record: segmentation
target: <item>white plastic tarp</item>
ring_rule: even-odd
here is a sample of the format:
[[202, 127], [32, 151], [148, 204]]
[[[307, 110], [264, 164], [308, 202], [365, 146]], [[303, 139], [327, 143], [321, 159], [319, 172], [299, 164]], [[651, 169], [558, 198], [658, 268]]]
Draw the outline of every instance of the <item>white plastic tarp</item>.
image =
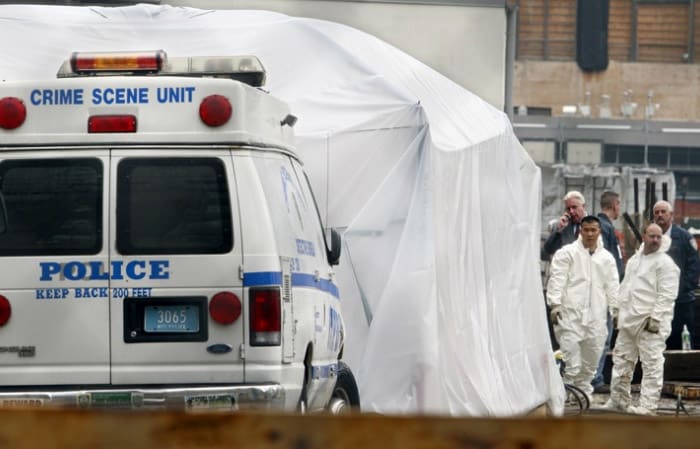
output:
[[339, 24], [263, 11], [214, 11], [146, 5], [118, 8], [39, 6], [0, 6], [0, 79], [5, 80], [49, 79], [72, 51], [164, 49], [170, 56], [256, 54], [268, 70], [267, 90], [288, 102], [297, 117], [298, 151], [306, 165], [318, 197], [326, 225], [344, 229], [344, 254], [337, 273], [347, 327], [345, 358], [357, 374], [364, 410], [386, 413], [436, 413], [467, 416], [507, 416], [522, 413], [548, 402], [555, 412], [562, 410], [564, 391], [551, 351], [539, 274], [540, 172], [515, 138], [506, 115], [409, 56], [370, 35]]

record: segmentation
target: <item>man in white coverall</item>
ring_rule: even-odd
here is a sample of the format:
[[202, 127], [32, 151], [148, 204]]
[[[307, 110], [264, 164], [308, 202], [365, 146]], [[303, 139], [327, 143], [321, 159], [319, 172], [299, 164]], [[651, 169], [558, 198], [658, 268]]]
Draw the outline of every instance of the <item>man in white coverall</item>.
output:
[[[613, 366], [611, 384], [611, 396], [604, 408], [644, 415], [654, 415], [658, 406], [663, 382], [664, 357], [663, 352], [666, 346], [666, 340], [670, 333], [674, 310], [674, 303], [679, 287], [679, 269], [670, 256], [666, 252], [671, 242], [658, 225], [652, 223], [647, 227], [643, 236], [643, 243], [633, 257], [628, 261], [625, 277], [620, 290], [619, 303], [612, 306], [612, 319], [617, 321], [618, 334], [613, 354]], [[641, 361], [643, 374], [639, 406], [630, 405], [630, 389], [637, 358]]]
[[565, 363], [564, 382], [575, 386], [590, 396], [593, 392], [592, 382], [607, 336], [607, 316], [609, 304], [616, 304], [619, 285], [616, 263], [611, 253], [604, 248], [600, 235], [600, 222], [597, 217], [588, 215], [581, 220], [581, 231], [578, 240], [564, 246], [554, 254], [550, 268], [550, 276], [547, 286], [547, 301], [550, 308], [550, 317]]

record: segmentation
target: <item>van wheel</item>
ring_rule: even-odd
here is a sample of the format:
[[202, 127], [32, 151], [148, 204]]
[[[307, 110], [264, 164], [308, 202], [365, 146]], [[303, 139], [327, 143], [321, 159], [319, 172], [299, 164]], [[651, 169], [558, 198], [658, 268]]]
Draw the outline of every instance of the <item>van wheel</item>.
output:
[[338, 374], [335, 386], [330, 400], [327, 407], [329, 412], [336, 414], [340, 414], [349, 412], [354, 408], [360, 409], [360, 402], [359, 391], [353, 374], [348, 365], [341, 361], [338, 362]]
[[299, 399], [297, 404], [296, 411], [301, 414], [306, 414], [308, 411], [308, 399], [307, 395], [309, 374], [308, 376], [308, 367], [305, 371], [303, 386], [300, 395]]
[[300, 414], [306, 414], [308, 409], [308, 406], [306, 394], [306, 387], [304, 387], [301, 393], [297, 406], [297, 412]]
[[302, 414], [306, 414], [308, 411], [308, 386], [311, 378], [310, 359], [310, 355], [307, 350], [307, 357], [305, 358], [304, 369], [304, 375], [301, 393], [298, 401], [296, 409], [298, 413]]

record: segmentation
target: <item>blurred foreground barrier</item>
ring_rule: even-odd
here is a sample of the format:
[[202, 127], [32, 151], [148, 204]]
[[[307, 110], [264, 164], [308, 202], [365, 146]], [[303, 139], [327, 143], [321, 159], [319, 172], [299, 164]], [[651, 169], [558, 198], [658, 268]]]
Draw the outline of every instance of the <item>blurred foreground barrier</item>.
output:
[[0, 448], [27, 449], [82, 448], [157, 449], [196, 448], [219, 449], [271, 448], [308, 449], [399, 449], [481, 449], [494, 448], [537, 449], [541, 448], [596, 449], [700, 448], [700, 419], [648, 418], [610, 416], [557, 419], [535, 418], [509, 419], [467, 419], [428, 417], [390, 417], [366, 414], [338, 416], [328, 415], [294, 415], [251, 413], [227, 414], [182, 414], [167, 412], [113, 412], [1, 409], [0, 414]]

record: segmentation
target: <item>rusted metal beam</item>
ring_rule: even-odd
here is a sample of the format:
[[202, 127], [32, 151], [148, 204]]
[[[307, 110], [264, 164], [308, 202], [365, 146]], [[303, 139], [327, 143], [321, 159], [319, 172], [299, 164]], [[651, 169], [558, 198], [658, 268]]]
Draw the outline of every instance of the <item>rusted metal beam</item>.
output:
[[638, 0], [632, 0], [631, 11], [630, 47], [630, 51], [629, 60], [633, 62], [637, 61], [638, 53], [639, 48], [638, 47], [637, 28], [638, 30]]
[[359, 414], [341, 416], [325, 415], [298, 415], [249, 413], [229, 414], [201, 414], [110, 412], [35, 410], [6, 410], [0, 410], [0, 439], [2, 446], [17, 449], [37, 449], [69, 448], [73, 449], [116, 448], [142, 449], [169, 448], [244, 449], [248, 448], [339, 449], [435, 449], [508, 448], [549, 449], [559, 448], [580, 449], [648, 449], [662, 447], [666, 449], [697, 449], [700, 420], [691, 418], [685, 419], [648, 418], [625, 416], [599, 415], [582, 418], [463, 419], [442, 417], [386, 416]]
[[694, 53], [695, 53], [695, 0], [689, 0], [688, 7], [688, 27], [687, 56], [688, 54], [687, 61], [689, 63], [693, 63], [695, 59]]

